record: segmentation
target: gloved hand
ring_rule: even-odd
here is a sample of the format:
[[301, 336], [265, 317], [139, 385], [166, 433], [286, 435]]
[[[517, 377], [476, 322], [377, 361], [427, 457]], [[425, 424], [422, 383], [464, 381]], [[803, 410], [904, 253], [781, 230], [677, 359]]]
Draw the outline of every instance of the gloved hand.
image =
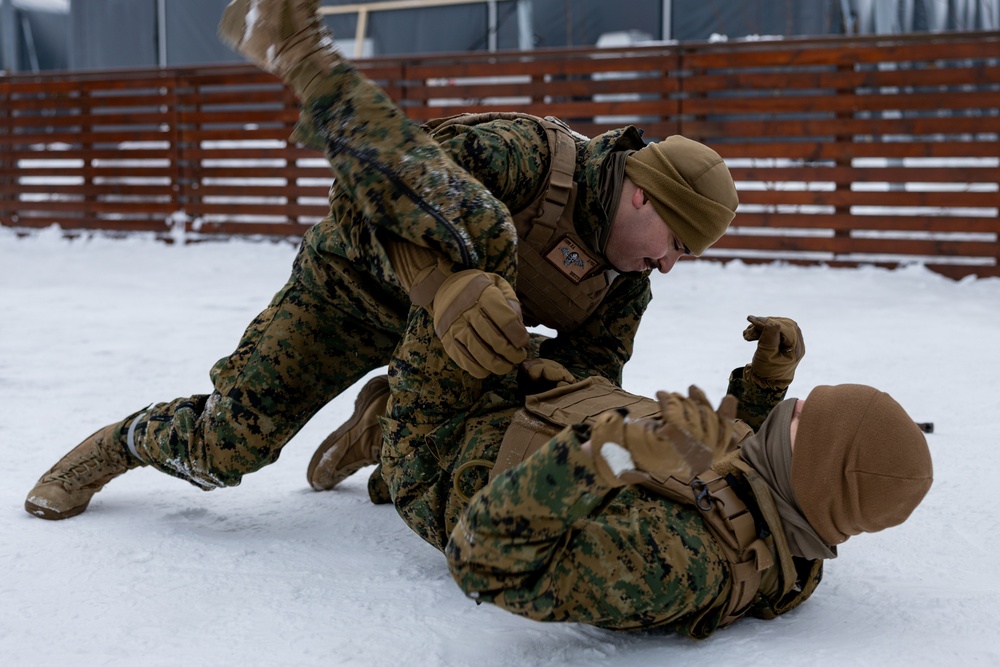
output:
[[526, 359], [526, 348], [531, 340], [523, 322], [520, 304], [513, 289], [503, 277], [476, 269], [470, 269], [450, 275], [441, 285], [434, 296], [432, 309], [436, 331], [450, 357], [464, 370], [480, 380], [492, 374], [505, 374]]
[[704, 444], [717, 454], [725, 452], [729, 447], [734, 428], [737, 409], [737, 400], [729, 394], [720, 402], [718, 410], [714, 410], [704, 392], [696, 386], [691, 385], [686, 398], [678, 393], [658, 392], [657, 397], [661, 407], [662, 417], [664, 421], [690, 433], [696, 440]]
[[666, 418], [629, 420], [625, 410], [611, 410], [600, 415], [591, 428], [590, 446], [597, 463], [597, 469], [605, 483], [614, 486], [647, 481], [650, 476], [661, 480], [671, 476], [681, 479], [688, 479], [709, 468], [715, 456], [723, 452], [728, 445], [733, 428], [732, 419], [726, 415], [735, 414], [735, 400], [724, 400], [718, 412], [712, 411], [702, 392], [692, 387], [695, 399], [685, 399], [679, 395], [662, 392], [657, 393], [662, 413], [681, 411], [684, 421], [689, 417], [691, 427], [712, 435], [712, 442], [705, 442], [682, 426]]
[[758, 344], [751, 363], [744, 369], [744, 380], [763, 388], [774, 389], [786, 389], [793, 380], [796, 368], [805, 353], [804, 339], [800, 329], [796, 322], [790, 318], [748, 316], [749, 325], [743, 332], [744, 339], [748, 341], [758, 340]]
[[541, 358], [525, 360], [521, 365], [524, 375], [524, 379], [529, 386], [552, 388], [577, 382], [577, 378], [561, 364], [553, 360]]

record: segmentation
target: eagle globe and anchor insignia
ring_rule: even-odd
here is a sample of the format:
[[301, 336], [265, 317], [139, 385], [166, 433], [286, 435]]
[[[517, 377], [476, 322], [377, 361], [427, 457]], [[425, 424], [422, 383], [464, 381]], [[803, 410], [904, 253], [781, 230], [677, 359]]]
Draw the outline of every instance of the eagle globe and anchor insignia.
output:
[[594, 270], [600, 266], [599, 262], [591, 257], [566, 235], [546, 254], [546, 259], [575, 283], [578, 283]]

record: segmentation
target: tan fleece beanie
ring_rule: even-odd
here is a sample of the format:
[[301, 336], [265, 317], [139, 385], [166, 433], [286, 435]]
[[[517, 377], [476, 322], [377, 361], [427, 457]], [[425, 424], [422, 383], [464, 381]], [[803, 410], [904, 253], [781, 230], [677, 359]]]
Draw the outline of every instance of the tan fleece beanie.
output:
[[695, 256], [700, 255], [723, 235], [734, 217], [738, 202], [737, 192], [729, 170], [720, 156], [713, 150], [702, 144], [679, 135], [674, 135], [661, 142], [650, 144], [627, 157], [625, 174], [648, 195], [657, 213]]
[[805, 517], [824, 541], [831, 546], [844, 542], [852, 535], [875, 532], [900, 524], [911, 514], [930, 488], [933, 476], [931, 457], [924, 435], [899, 404], [886, 393], [864, 385], [817, 386], [808, 396], [801, 412], [792, 458], [791, 475], [793, 493]]

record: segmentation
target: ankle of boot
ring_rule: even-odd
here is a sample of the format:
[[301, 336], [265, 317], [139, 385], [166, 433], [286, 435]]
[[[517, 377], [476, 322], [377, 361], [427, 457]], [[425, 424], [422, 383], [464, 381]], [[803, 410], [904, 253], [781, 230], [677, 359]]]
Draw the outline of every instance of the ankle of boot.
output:
[[144, 411], [135, 414], [123, 421], [119, 429], [120, 436], [117, 441], [122, 445], [121, 449], [126, 466], [130, 469], [148, 465], [139, 452], [138, 441], [140, 440], [141, 432], [145, 430], [145, 418], [148, 413]]

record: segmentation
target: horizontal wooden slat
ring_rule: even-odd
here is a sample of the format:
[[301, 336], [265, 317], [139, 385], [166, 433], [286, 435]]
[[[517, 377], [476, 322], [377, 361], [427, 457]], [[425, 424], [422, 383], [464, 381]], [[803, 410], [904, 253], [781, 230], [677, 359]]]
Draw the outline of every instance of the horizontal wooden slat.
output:
[[744, 190], [739, 193], [740, 203], [745, 204], [841, 206], [923, 207], [997, 207], [1000, 203], [1000, 195], [996, 192], [908, 192], [893, 190], [881, 191], [838, 190], [834, 191], [771, 189], [773, 190]]
[[842, 160], [858, 158], [997, 158], [997, 145], [995, 141], [965, 142], [952, 141], [932, 142], [921, 141], [903, 142], [817, 142], [813, 141], [793, 142], [758, 141], [754, 143], [714, 141], [704, 140], [727, 159], [745, 158], [774, 159], [782, 158], [807, 160], [812, 162]]
[[83, 217], [77, 218], [62, 216], [40, 216], [36, 217], [26, 217], [19, 220], [17, 226], [22, 228], [37, 229], [58, 225], [66, 230], [127, 232], [160, 232], [170, 229], [162, 219], [152, 220], [145, 218], [134, 218], [116, 217], [113, 221], [103, 218]]
[[173, 202], [143, 201], [143, 202], [96, 200], [88, 200], [79, 201], [47, 201], [17, 202], [22, 215], [30, 211], [49, 212], [61, 211], [71, 214], [82, 211], [107, 213], [168, 214], [177, 211], [177, 204]]
[[311, 187], [291, 185], [261, 186], [248, 187], [244, 186], [238, 186], [200, 185], [190, 198], [226, 197], [263, 198], [285, 197], [292, 199], [303, 197], [313, 197], [325, 199], [329, 188], [324, 186], [316, 187]]
[[119, 147], [113, 149], [107, 148], [98, 149], [94, 148], [47, 149], [31, 149], [20, 147], [12, 148], [4, 145], [4, 135], [0, 135], [0, 146], [8, 159], [14, 161], [29, 160], [34, 162], [39, 161], [92, 160], [100, 160], [110, 163], [138, 160], [168, 160], [176, 157], [176, 150], [173, 146], [160, 149]]
[[[961, 263], [957, 264], [944, 264], [931, 261], [925, 264], [926, 268], [956, 280], [969, 276], [974, 276], [982, 278], [995, 277], [1000, 277], [1000, 267], [994, 265]], [[797, 258], [781, 258], [781, 262], [798, 266], [814, 266], [821, 265], [833, 268], [856, 268], [862, 266], [874, 266], [890, 269], [894, 269], [913, 262], [909, 260], [901, 260], [896, 262], [886, 261], [862, 261], [824, 260]], [[716, 255], [704, 255], [698, 260], [726, 263], [736, 260], [749, 264], [760, 264], [771, 263], [776, 260], [765, 257], [748, 257], [735, 254], [720, 254]]]
[[876, 70], [836, 69], [832, 66], [823, 70], [781, 71], [769, 71], [734, 69], [730, 72], [719, 74], [706, 74], [684, 79], [684, 91], [690, 94], [724, 91], [746, 94], [758, 91], [807, 89], [816, 90], [850, 91], [860, 89], [876, 89], [890, 87], [904, 87], [915, 89], [922, 87], [950, 88], [965, 85], [977, 85], [982, 86], [994, 84], [1000, 77], [996, 64], [963, 69], [960, 79], [952, 68], [942, 68], [912, 67]]
[[[73, 196], [78, 198], [112, 196], [153, 197], [175, 196], [173, 184], [159, 185], [113, 184], [60, 185], [55, 188], [51, 185], [15, 183], [2, 183], [0, 187], [0, 193], [5, 193], [15, 196], [35, 194], [53, 194], [54, 189], [58, 191], [58, 196]], [[22, 206], [26, 204], [22, 200]]]
[[911, 182], [922, 183], [1000, 183], [1000, 166], [981, 167], [965, 166], [948, 167], [944, 166], [928, 167], [843, 167], [821, 166], [781, 167], [753, 166], [749, 167], [730, 165], [730, 171], [735, 181], [782, 182], [816, 182], [847, 183], [853, 182], [866, 183], [876, 182], [897, 183]]
[[938, 140], [945, 135], [995, 134], [1000, 133], [1000, 116], [977, 117], [969, 115], [963, 121], [954, 117], [913, 117], [893, 118], [889, 117], [805, 119], [784, 120], [773, 117], [757, 120], [696, 119], [685, 122], [685, 132], [689, 137], [710, 138], [767, 138], [780, 139], [790, 137], [842, 137], [841, 141], [879, 141], [886, 142], [906, 136], [915, 137], [924, 137], [928, 135], [939, 135]]
[[187, 231], [205, 234], [286, 236], [300, 236], [311, 226], [307, 224], [283, 223], [270, 223], [210, 222], [203, 222], [197, 228], [188, 224]]
[[746, 212], [740, 209], [733, 223], [734, 227], [751, 227], [793, 229], [818, 229], [840, 231], [859, 230], [929, 232], [979, 234], [1000, 234], [1000, 217], [962, 216], [940, 215], [874, 215], [828, 214], [790, 214], [759, 212]]
[[727, 249], [735, 248], [755, 250], [809, 252], [831, 252], [837, 254], [872, 254], [963, 257], [995, 257], [995, 243], [976, 241], [963, 242], [959, 241], [908, 239], [879, 239], [828, 237], [731, 235], [725, 235], [712, 248]]
[[211, 204], [192, 202], [185, 205], [185, 212], [193, 216], [201, 216], [212, 215], [230, 217], [252, 216], [289, 217], [295, 217], [304, 216], [319, 219], [326, 215], [328, 209], [324, 204], [304, 205], [292, 203], [278, 204], [262, 204], [258, 203], [246, 204], [237, 203]]

